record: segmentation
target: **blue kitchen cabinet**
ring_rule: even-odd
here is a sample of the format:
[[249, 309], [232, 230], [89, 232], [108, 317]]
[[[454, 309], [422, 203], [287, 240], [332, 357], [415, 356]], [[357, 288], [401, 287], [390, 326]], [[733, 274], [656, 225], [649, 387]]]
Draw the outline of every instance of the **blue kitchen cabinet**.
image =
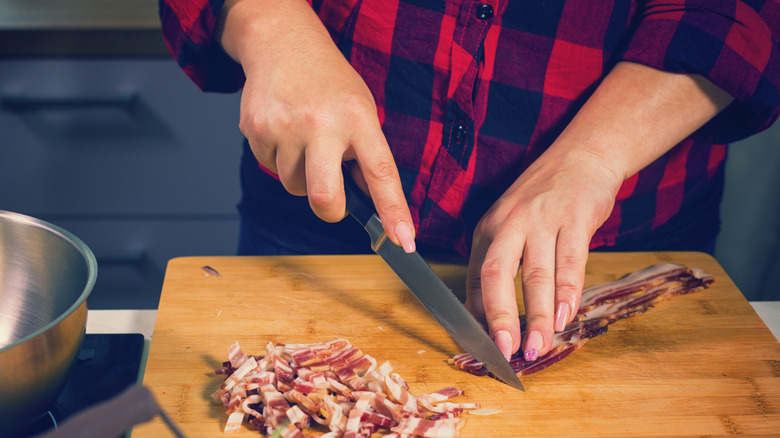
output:
[[26, 214], [55, 223], [79, 236], [94, 251], [99, 263], [98, 281], [89, 303], [91, 308], [156, 308], [167, 260], [186, 255], [234, 255], [238, 237], [239, 161], [242, 137], [238, 129], [239, 95], [202, 94], [168, 56], [122, 58], [2, 58], [0, 66], [0, 209]]

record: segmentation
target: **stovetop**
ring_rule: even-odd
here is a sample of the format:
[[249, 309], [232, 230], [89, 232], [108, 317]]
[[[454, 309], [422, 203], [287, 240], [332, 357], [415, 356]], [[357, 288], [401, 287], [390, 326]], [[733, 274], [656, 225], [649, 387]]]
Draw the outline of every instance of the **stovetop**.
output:
[[56, 423], [60, 424], [73, 415], [89, 407], [108, 399], [137, 382], [144, 346], [143, 334], [87, 334], [84, 339], [77, 360], [62, 392], [49, 411], [34, 421], [21, 437], [31, 437], [53, 429]]

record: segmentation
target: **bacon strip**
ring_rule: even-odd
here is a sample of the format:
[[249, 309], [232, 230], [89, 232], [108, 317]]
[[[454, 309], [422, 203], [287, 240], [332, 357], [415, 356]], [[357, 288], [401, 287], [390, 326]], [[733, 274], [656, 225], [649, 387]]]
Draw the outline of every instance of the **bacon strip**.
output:
[[[514, 354], [510, 362], [515, 372], [522, 376], [532, 374], [553, 365], [584, 345], [587, 340], [606, 332], [607, 326], [619, 320], [631, 317], [647, 311], [662, 301], [679, 295], [691, 293], [708, 288], [714, 281], [714, 277], [699, 269], [691, 269], [679, 264], [664, 262], [627, 275], [615, 281], [593, 286], [585, 289], [582, 294], [581, 305], [573, 321], [561, 332], [554, 335], [551, 351], [533, 361], [526, 361], [520, 351]], [[448, 361], [457, 367], [475, 375], [484, 375], [489, 374], [482, 364], [474, 359], [471, 355], [464, 353], [453, 357]], [[525, 321], [521, 319], [521, 328], [525, 327]]]
[[424, 437], [457, 437], [466, 420], [458, 416], [463, 410], [479, 409], [478, 403], [454, 403], [447, 401], [463, 394], [462, 390], [450, 387], [416, 397], [410, 393], [408, 383], [386, 362], [379, 366], [374, 358], [363, 353], [345, 340], [339, 339], [328, 342], [311, 344], [267, 344], [265, 357], [250, 356], [242, 352], [237, 341], [228, 348], [229, 359], [216, 374], [228, 376], [213, 397], [224, 404], [229, 415], [224, 432], [237, 431], [246, 421], [266, 435], [297, 438], [304, 437], [303, 430], [311, 425], [328, 428], [323, 437], [367, 438], [378, 432], [401, 438]]

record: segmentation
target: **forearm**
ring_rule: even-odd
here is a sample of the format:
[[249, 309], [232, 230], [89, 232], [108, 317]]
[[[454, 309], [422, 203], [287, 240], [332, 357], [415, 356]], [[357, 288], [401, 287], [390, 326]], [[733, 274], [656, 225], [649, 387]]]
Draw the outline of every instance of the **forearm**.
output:
[[551, 158], [574, 155], [578, 158], [601, 160], [613, 173], [618, 183], [630, 177], [668, 151], [707, 122], [732, 101], [732, 97], [700, 76], [669, 73], [635, 63], [621, 62], [612, 70], [546, 153]]

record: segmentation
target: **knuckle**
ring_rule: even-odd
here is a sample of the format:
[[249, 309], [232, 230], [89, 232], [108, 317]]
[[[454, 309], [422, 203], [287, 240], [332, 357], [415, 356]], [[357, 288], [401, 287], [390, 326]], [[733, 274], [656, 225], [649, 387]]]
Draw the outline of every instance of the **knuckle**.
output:
[[269, 125], [264, 117], [256, 113], [249, 115], [242, 115], [239, 120], [239, 130], [247, 137], [261, 138], [267, 135], [268, 127]]
[[524, 284], [533, 285], [543, 284], [547, 283], [551, 283], [554, 281], [552, 273], [547, 269], [542, 267], [528, 266], [524, 266], [522, 272], [522, 278]]
[[299, 178], [295, 177], [295, 175], [288, 171], [283, 168], [279, 168], [278, 172], [280, 180], [286, 191], [295, 196], [306, 196], [307, 194], [306, 186], [305, 181], [303, 181]]
[[336, 194], [331, 191], [325, 190], [317, 190], [309, 193], [309, 202], [318, 207], [328, 207], [332, 205], [336, 200]]
[[[563, 254], [559, 254], [556, 261], [557, 269], [561, 270], [578, 271], [582, 262], [582, 260], [575, 253], [577, 248], [563, 248], [566, 250]], [[568, 246], [574, 246], [572, 244]]]
[[512, 318], [510, 315], [501, 313], [503, 314], [491, 315], [487, 315], [485, 321], [491, 335], [495, 333], [500, 330], [506, 330], [512, 332], [511, 328], [514, 324], [518, 324], [518, 318], [516, 317]]
[[510, 311], [500, 310], [495, 312], [488, 316], [488, 323], [490, 327], [505, 326], [517, 322], [517, 315]]
[[514, 211], [502, 205], [496, 203], [485, 213], [478, 223], [475, 230], [475, 236], [485, 237], [492, 240], [499, 234], [512, 235], [522, 228], [518, 225], [521, 221]]
[[563, 256], [558, 261], [558, 265], [556, 269], [556, 276], [555, 280], [556, 292], [558, 295], [573, 296], [580, 294], [582, 288], [583, 280], [581, 272], [580, 261], [578, 258], [571, 256]]
[[484, 261], [480, 270], [480, 274], [482, 278], [499, 278], [509, 276], [514, 277], [514, 272], [510, 265], [498, 258], [488, 257]]
[[283, 184], [286, 190], [291, 194], [295, 196], [306, 196], [307, 194], [305, 186], [296, 183], [291, 181], [286, 181], [288, 182], [283, 181]]
[[350, 115], [358, 120], [363, 120], [366, 118], [376, 118], [376, 109], [373, 97], [370, 93], [366, 94], [360, 93], [350, 93], [343, 96], [342, 102]]
[[366, 179], [376, 181], [382, 183], [389, 183], [393, 182], [397, 174], [397, 170], [394, 162], [389, 159], [382, 159], [365, 168], [366, 169], [361, 168]]
[[547, 331], [547, 327], [552, 328], [553, 324], [553, 314], [550, 310], [550, 312], [535, 312], [526, 314], [526, 321], [528, 329], [535, 328], [543, 328], [542, 332]]
[[338, 199], [336, 195], [333, 191], [323, 190], [316, 190], [308, 193], [309, 201], [311, 205], [319, 211], [328, 210]]
[[493, 231], [495, 227], [492, 220], [491, 221], [492, 216], [484, 216], [478, 223], [475, 229], [474, 236], [475, 241], [484, 239], [492, 235]]
[[276, 150], [273, 146], [255, 141], [250, 142], [250, 147], [255, 158], [261, 163], [269, 169], [276, 170], [276, 164], [275, 160], [276, 154]]
[[556, 279], [555, 288], [556, 286], [556, 295], [560, 297], [577, 296], [580, 292], [579, 284], [571, 279], [565, 278], [561, 279]]

